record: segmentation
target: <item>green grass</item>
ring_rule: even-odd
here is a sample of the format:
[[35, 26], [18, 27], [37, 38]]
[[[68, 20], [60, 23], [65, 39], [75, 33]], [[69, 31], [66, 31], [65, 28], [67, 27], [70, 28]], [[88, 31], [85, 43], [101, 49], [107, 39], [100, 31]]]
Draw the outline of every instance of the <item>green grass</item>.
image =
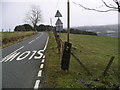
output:
[[[85, 84], [75, 80], [78, 79], [82, 79], [86, 81], [86, 82], [90, 82], [97, 87], [102, 87], [111, 88], [114, 86], [108, 86], [110, 85], [103, 82], [106, 82], [114, 84], [118, 83], [117, 75], [118, 73], [118, 38], [116, 37], [97, 36], [81, 35], [70, 34], [70, 41], [72, 44], [72, 51], [88, 69], [92, 74], [92, 76], [88, 75], [84, 69], [78, 63], [71, 55], [69, 70], [68, 72], [65, 72], [60, 69], [60, 62], [59, 57], [57, 51], [57, 46], [52, 33], [49, 33], [50, 37], [50, 38], [46, 52], [46, 67], [45, 65], [46, 73], [46, 79], [45, 81], [46, 87], [51, 88], [87, 88]], [[104, 77], [102, 75], [103, 72], [110, 59], [113, 56], [115, 56], [115, 58], [108, 72], [108, 76]], [[66, 34], [60, 34], [62, 39], [62, 40], [66, 41]], [[98, 79], [98, 81], [95, 80]]]
[[30, 37], [36, 34], [36, 32], [30, 31], [28, 32], [2, 32], [2, 38], [1, 36], [2, 40], [2, 46], [3, 48], [11, 45], [17, 43]]

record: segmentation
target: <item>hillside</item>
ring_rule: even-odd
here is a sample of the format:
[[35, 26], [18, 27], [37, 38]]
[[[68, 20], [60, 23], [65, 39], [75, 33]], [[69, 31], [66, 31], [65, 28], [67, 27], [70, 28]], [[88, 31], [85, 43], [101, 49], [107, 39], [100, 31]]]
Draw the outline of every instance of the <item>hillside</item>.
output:
[[[86, 72], [76, 60], [71, 56], [70, 64], [68, 72], [65, 72], [60, 69], [60, 63], [61, 63], [59, 59], [58, 52], [56, 46], [57, 46], [52, 33], [48, 33], [50, 34], [50, 37], [47, 49], [45, 54], [46, 56], [46, 64], [45, 66], [46, 76], [44, 84], [45, 82], [46, 87], [51, 88], [93, 88], [116, 88], [117, 86], [117, 75], [118, 53], [118, 41], [117, 43], [118, 38], [114, 37], [96, 36], [83, 35], [79, 35], [71, 34], [70, 37], [70, 41], [72, 44], [72, 51], [88, 69], [92, 74], [92, 76], [88, 75]], [[104, 70], [109, 61], [112, 56], [116, 57], [115, 58], [109, 71], [107, 76], [106, 77], [102, 76]], [[62, 39], [62, 40], [66, 41], [66, 34], [60, 34], [60, 36]]]
[[118, 25], [102, 25], [98, 26], [84, 26], [76, 27], [72, 27], [74, 28], [85, 31], [90, 31], [95, 32], [99, 35], [106, 36], [110, 36], [117, 37], [118, 35]]

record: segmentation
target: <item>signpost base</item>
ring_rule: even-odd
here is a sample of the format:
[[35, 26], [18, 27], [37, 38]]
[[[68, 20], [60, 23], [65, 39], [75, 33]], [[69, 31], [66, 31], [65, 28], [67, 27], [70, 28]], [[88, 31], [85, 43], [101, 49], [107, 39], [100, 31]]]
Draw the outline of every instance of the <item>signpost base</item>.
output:
[[62, 58], [61, 63], [61, 69], [65, 71], [65, 70], [69, 70], [69, 64], [70, 60], [71, 48], [72, 44], [67, 42], [65, 42], [64, 47]]

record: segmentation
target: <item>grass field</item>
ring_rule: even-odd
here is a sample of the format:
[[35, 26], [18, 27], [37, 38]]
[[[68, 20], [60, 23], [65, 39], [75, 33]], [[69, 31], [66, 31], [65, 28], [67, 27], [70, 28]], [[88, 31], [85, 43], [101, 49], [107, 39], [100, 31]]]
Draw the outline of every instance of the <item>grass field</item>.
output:
[[[74, 52], [74, 53], [92, 74], [92, 76], [88, 75], [86, 72], [76, 60], [71, 56], [70, 64], [68, 72], [62, 71], [60, 68], [60, 62], [61, 64], [57, 51], [57, 46], [52, 33], [49, 33], [50, 37], [47, 49], [45, 55], [46, 53], [46, 63], [45, 67], [46, 73], [46, 77], [45, 81], [46, 87], [51, 88], [115, 88], [117, 87], [118, 79], [118, 38], [116, 37], [97, 36], [82, 35], [78, 35], [72, 34], [70, 36], [70, 41], [72, 44], [72, 52]], [[108, 72], [108, 76], [105, 76], [105, 78], [102, 74], [105, 68], [109, 61], [112, 56], [116, 57], [115, 58]], [[62, 40], [66, 41], [66, 34], [60, 34], [62, 39]]]
[[31, 31], [27, 32], [3, 32], [1, 36], [2, 36], [1, 40], [2, 38], [2, 46], [3, 48], [11, 45], [26, 39], [36, 34], [36, 32]]

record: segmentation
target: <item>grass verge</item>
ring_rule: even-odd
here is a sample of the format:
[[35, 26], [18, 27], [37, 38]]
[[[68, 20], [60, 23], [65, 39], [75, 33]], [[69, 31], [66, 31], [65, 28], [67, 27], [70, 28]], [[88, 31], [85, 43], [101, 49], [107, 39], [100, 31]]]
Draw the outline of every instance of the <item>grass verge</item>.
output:
[[[46, 63], [45, 67], [46, 71], [46, 75], [45, 84], [47, 88], [115, 88], [117, 87], [118, 79], [118, 50], [118, 38], [114, 37], [97, 36], [81, 35], [70, 34], [70, 40], [72, 44], [72, 50], [74, 53], [80, 60], [89, 70], [92, 74], [92, 76], [88, 75], [84, 69], [78, 63], [71, 55], [69, 70], [68, 72], [65, 72], [60, 69], [60, 62], [59, 57], [57, 51], [57, 46], [52, 33], [51, 32], [49, 33], [50, 37], [47, 49], [45, 54], [46, 56]], [[102, 76], [102, 74], [105, 68], [109, 61], [112, 56], [115, 56], [115, 58], [108, 72], [108, 76]], [[61, 36], [62, 40], [66, 40], [66, 34], [61, 34]]]
[[23, 40], [27, 39], [32, 36], [36, 34], [36, 32], [30, 31], [28, 32], [3, 32], [2, 35], [2, 47], [4, 48], [11, 45], [19, 42]]

